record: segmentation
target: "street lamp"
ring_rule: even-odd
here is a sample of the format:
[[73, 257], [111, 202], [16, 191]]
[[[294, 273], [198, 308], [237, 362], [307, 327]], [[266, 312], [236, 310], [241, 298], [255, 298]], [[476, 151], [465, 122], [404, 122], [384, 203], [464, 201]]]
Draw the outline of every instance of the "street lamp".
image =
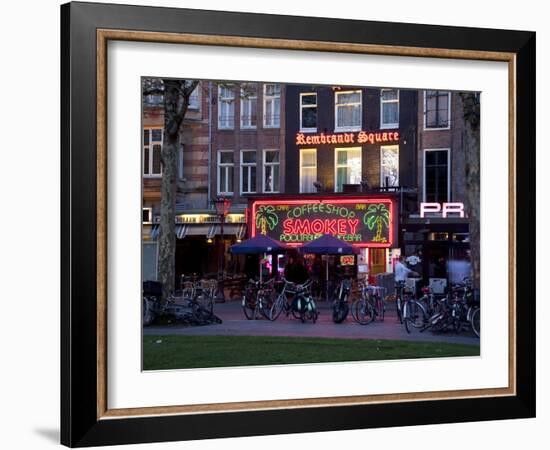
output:
[[231, 203], [228, 198], [222, 197], [217, 197], [214, 201], [215, 206], [217, 214], [221, 224], [220, 229], [221, 238], [220, 239], [218, 265], [218, 286], [217, 301], [221, 302], [225, 302], [224, 291], [224, 253], [225, 249], [224, 242], [224, 227], [225, 219], [229, 211]]

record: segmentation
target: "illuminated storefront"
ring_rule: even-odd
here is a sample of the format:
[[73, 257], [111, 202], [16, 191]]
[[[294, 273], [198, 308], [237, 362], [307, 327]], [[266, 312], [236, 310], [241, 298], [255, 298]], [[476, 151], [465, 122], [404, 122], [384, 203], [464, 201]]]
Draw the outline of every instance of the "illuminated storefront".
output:
[[251, 237], [261, 233], [294, 247], [298, 247], [327, 233], [339, 238], [361, 249], [360, 253], [355, 260], [353, 256], [335, 261], [338, 266], [354, 266], [359, 273], [379, 273], [388, 271], [387, 262], [391, 260], [389, 249], [397, 247], [397, 200], [391, 196], [348, 196], [342, 194], [335, 196], [303, 196], [299, 198], [288, 196], [280, 196], [276, 198], [251, 200], [249, 208], [248, 227]]

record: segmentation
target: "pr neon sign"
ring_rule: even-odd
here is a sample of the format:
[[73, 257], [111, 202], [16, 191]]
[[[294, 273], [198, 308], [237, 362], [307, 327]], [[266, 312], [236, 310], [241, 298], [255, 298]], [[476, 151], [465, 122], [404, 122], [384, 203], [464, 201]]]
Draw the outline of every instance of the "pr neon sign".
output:
[[449, 214], [456, 215], [461, 218], [465, 217], [464, 210], [464, 204], [459, 202], [447, 203], [431, 203], [423, 202], [420, 206], [420, 217], [424, 218], [428, 212], [428, 214], [437, 214], [441, 213], [441, 217], [445, 218], [449, 216]]

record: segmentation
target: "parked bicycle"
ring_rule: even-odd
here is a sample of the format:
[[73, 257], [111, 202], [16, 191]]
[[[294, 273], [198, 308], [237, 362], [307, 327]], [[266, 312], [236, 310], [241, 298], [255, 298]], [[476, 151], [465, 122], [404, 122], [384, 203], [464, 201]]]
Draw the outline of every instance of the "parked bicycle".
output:
[[145, 282], [143, 292], [142, 315], [143, 325], [150, 325], [157, 319], [161, 317], [166, 317], [173, 322], [189, 325], [199, 325], [218, 324], [223, 321], [213, 313], [213, 300], [205, 290], [199, 294], [196, 290], [194, 295], [182, 296], [170, 295], [166, 301], [162, 302], [161, 298], [162, 284], [155, 282]]
[[[351, 312], [352, 316], [357, 323], [364, 325], [368, 324], [374, 320], [378, 313], [383, 321], [383, 314], [385, 314], [385, 307], [382, 300], [376, 298], [382, 291], [380, 287], [369, 285], [365, 281], [359, 282], [360, 297], [352, 303]], [[379, 312], [376, 308], [380, 308]]]
[[247, 285], [242, 300], [242, 307], [245, 315], [248, 320], [254, 320], [260, 317], [260, 313], [266, 320], [270, 318], [269, 313], [273, 304], [274, 292], [273, 284], [275, 279], [271, 279], [265, 282], [250, 280]]
[[349, 311], [349, 307], [348, 300], [351, 293], [351, 280], [346, 278], [341, 280], [336, 289], [335, 293], [335, 297], [333, 303], [333, 311], [332, 318], [335, 323], [341, 323], [345, 320], [347, 316]]

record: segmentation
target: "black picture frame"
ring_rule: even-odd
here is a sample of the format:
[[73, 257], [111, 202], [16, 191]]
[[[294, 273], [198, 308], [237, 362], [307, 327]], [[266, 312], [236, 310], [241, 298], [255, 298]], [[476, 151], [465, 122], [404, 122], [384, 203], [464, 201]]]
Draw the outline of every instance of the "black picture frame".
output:
[[132, 417], [111, 419], [98, 417], [97, 273], [97, 168], [96, 108], [97, 94], [96, 66], [98, 29], [131, 30], [165, 33], [182, 33], [378, 45], [513, 53], [515, 57], [515, 97], [516, 109], [515, 146], [517, 211], [515, 225], [517, 239], [515, 261], [534, 261], [535, 250], [535, 33], [531, 32], [333, 19], [88, 3], [70, 3], [61, 6], [61, 206], [61, 444], [74, 447], [322, 431], [535, 417], [535, 273], [529, 264], [516, 265], [516, 394], [511, 396], [348, 405], [201, 414], [185, 414]]

